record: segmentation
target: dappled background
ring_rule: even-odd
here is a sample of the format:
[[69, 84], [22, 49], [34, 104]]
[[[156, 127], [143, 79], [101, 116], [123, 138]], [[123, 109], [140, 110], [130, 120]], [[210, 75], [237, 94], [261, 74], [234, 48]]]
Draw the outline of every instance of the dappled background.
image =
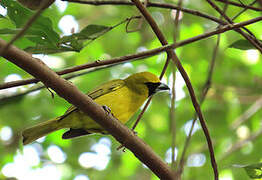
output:
[[[94, 135], [68, 140], [62, 140], [61, 136], [65, 130], [57, 131], [22, 148], [21, 137], [21, 130], [43, 121], [62, 115], [70, 105], [56, 94], [53, 99], [51, 94], [46, 88], [34, 90], [42, 85], [39, 83], [0, 90], [0, 179], [13, 177], [20, 180], [43, 179], [55, 180], [131, 179], [157, 179], [157, 177], [128, 150], [116, 150], [120, 144], [109, 135]], [[244, 38], [234, 31], [222, 33], [218, 52], [216, 58], [211, 87], [202, 106], [202, 110], [212, 138], [221, 180], [249, 179], [242, 166], [250, 164], [259, 163], [262, 159], [261, 151], [262, 141], [260, 137], [262, 131], [261, 127], [262, 87], [262, 58], [258, 50], [250, 49], [229, 48], [232, 43]], [[130, 22], [128, 29], [133, 30], [142, 25], [138, 32], [126, 33], [126, 19], [140, 14], [135, 7], [110, 5], [104, 6], [81, 5], [76, 3], [68, 3], [57, 0], [54, 4], [43, 13], [41, 18], [46, 18], [39, 28], [48, 34], [39, 39], [39, 34], [30, 32], [13, 44], [32, 53], [51, 68], [57, 71], [69, 67], [99, 60], [103, 60], [144, 51], [161, 46], [159, 42], [146, 22], [135, 19]], [[161, 93], [154, 96], [153, 100], [136, 129], [137, 135], [150, 145], [157, 154], [170, 165], [172, 160], [171, 151], [172, 137], [170, 127], [170, 119], [171, 95], [167, 93]], [[159, 76], [166, 60], [166, 54], [163, 53], [140, 60], [128, 62], [107, 68], [83, 70], [84, 74], [80, 75], [75, 74], [69, 80], [77, 86], [82, 92], [87, 92], [96, 86], [111, 79], [124, 78], [135, 72], [149, 71]], [[196, 94], [199, 100], [208, 74], [210, 64], [217, 37], [213, 37], [180, 47], [176, 51], [193, 84]], [[209, 153], [201, 126], [197, 122], [193, 131], [193, 135], [188, 148], [183, 175], [183, 179], [212, 179], [213, 173], [210, 162]], [[180, 74], [176, 71], [176, 98], [175, 117], [176, 127], [175, 154], [174, 161], [179, 160], [194, 117], [194, 110], [184, 82]], [[0, 5], [0, 37], [9, 41], [16, 32], [10, 29], [22, 28], [25, 22], [33, 13], [11, 0]], [[215, 29], [218, 24], [209, 20], [190, 14], [180, 13], [180, 35], [178, 40], [183, 40]], [[169, 42], [173, 42], [173, 36], [175, 31], [174, 20], [175, 12], [167, 9], [149, 7], [149, 10]], [[72, 43], [64, 49], [52, 49], [51, 45], [56, 38], [69, 36], [73, 33], [80, 32], [89, 25], [101, 25], [103, 32], [83, 42], [74, 42], [70, 39], [64, 39], [63, 43]], [[32, 77], [1, 57], [0, 62], [0, 84]], [[218, 14], [204, 1], [195, 1], [183, 0], [183, 7], [200, 11], [219, 18]], [[236, 22], [244, 21], [261, 15], [261, 12], [248, 10], [237, 18]], [[262, 23], [247, 26], [258, 39], [262, 38]], [[162, 81], [172, 87], [173, 81], [172, 70], [174, 65], [171, 63]], [[227, 11], [228, 16], [232, 17], [243, 8], [230, 6]], [[127, 125], [131, 127], [139, 113], [137, 113]], [[49, 35], [55, 35], [48, 40], [44, 37]], [[172, 0], [165, 3], [176, 4]], [[18, 15], [22, 11], [26, 16]], [[224, 3], [217, 3], [222, 8]], [[17, 10], [11, 10], [15, 6]], [[251, 2], [245, 1], [246, 5]], [[52, 52], [47, 47], [51, 47]]]

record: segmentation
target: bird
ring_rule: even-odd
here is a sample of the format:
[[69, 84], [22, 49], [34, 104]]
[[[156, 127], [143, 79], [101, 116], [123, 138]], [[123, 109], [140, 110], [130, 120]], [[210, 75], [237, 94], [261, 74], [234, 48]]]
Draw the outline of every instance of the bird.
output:
[[[166, 84], [160, 82], [160, 79], [154, 74], [150, 72], [139, 72], [131, 75], [124, 79], [118, 79], [112, 80], [102, 84], [90, 91], [87, 95], [98, 104], [102, 106], [108, 112], [109, 112], [122, 123], [125, 124], [138, 110], [149, 97], [156, 93], [160, 91], [171, 90]], [[62, 129], [70, 129], [62, 135], [62, 139], [69, 139], [85, 135], [96, 133], [107, 134], [107, 132], [97, 123], [86, 114], [78, 109], [78, 108], [72, 105], [67, 110], [64, 114], [60, 116], [50, 120], [46, 121], [24, 130], [22, 133], [23, 141], [23, 145], [29, 144], [36, 140], [53, 132]]]

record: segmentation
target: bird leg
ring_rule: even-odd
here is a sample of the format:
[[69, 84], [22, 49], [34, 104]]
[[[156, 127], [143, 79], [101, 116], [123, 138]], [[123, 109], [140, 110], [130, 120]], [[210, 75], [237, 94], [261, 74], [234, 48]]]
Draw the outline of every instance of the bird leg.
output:
[[111, 114], [115, 119], [117, 119], [114, 115], [109, 107], [105, 105], [102, 106], [102, 107], [105, 111], [107, 114], [107, 115]]

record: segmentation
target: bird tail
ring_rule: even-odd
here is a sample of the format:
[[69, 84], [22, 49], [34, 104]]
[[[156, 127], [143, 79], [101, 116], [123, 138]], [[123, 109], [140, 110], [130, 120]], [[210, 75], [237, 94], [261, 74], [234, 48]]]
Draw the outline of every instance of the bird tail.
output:
[[64, 128], [59, 126], [60, 122], [59, 124], [60, 117], [54, 119], [52, 119], [34, 126], [25, 130], [22, 132], [23, 142], [24, 145], [28, 144], [52, 132]]

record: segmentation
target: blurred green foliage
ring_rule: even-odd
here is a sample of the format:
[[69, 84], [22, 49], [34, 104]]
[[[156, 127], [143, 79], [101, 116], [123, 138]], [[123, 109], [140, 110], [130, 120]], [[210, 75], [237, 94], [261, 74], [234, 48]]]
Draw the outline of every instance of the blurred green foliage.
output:
[[[0, 166], [1, 172], [0, 179], [4, 179], [8, 168], [19, 161], [19, 156], [24, 162], [29, 151], [30, 156], [40, 158], [32, 161], [33, 166], [28, 169], [35, 172], [48, 167], [56, 168], [60, 174], [52, 173], [49, 179], [77, 180], [78, 175], [85, 175], [92, 179], [157, 179], [148, 168], [144, 167], [130, 151], [123, 152], [115, 150], [120, 144], [110, 136], [96, 135], [83, 137], [71, 140], [62, 140], [61, 136], [64, 130], [53, 133], [40, 142], [29, 145], [22, 150], [20, 133], [25, 128], [63, 114], [70, 104], [56, 95], [53, 100], [47, 89], [11, 99], [14, 94], [29, 90], [32, 86], [28, 85], [17, 88], [0, 90]], [[33, 47], [40, 49], [42, 53], [49, 54], [49, 50], [56, 54], [41, 56], [40, 59], [49, 59], [45, 63], [56, 70], [61, 70], [67, 67], [134, 53], [142, 50], [155, 48], [161, 45], [146, 22], [144, 20], [140, 30], [132, 33], [125, 33], [125, 23], [111, 29], [115, 25], [132, 16], [137, 16], [138, 12], [134, 6], [96, 6], [68, 3], [64, 11], [59, 10], [59, 5], [53, 5], [44, 12], [23, 37], [13, 44], [22, 49]], [[227, 151], [238, 142], [259, 131], [261, 127], [261, 106], [249, 117], [247, 121], [232, 129], [232, 123], [255, 103], [261, 96], [262, 85], [261, 54], [255, 50], [240, 50], [236, 44], [236, 40], [243, 38], [234, 30], [221, 34], [221, 40], [213, 74], [212, 86], [202, 107], [203, 112], [213, 141], [221, 178], [244, 180], [249, 177], [242, 168], [233, 168], [233, 164], [254, 164], [262, 161], [261, 150], [262, 142], [259, 136], [250, 141], [241, 148], [228, 154]], [[165, 160], [171, 145], [170, 121], [169, 117], [170, 105], [170, 95], [163, 93], [156, 95], [136, 130], [141, 138], [153, 148], [155, 152]], [[149, 71], [159, 75], [166, 60], [166, 55], [163, 53], [152, 57], [96, 71], [70, 80], [82, 91], [86, 92], [103, 82], [116, 78], [123, 78], [130, 74], [141, 71]], [[203, 85], [207, 77], [214, 47], [216, 43], [216, 36], [178, 48], [177, 52], [182, 63], [190, 77], [198, 98], [201, 94]], [[200, 127], [194, 134], [188, 149], [189, 158], [187, 159], [182, 179], [212, 179], [213, 175], [205, 138]], [[177, 75], [178, 90], [177, 95], [180, 99], [176, 101], [176, 146], [179, 160], [183, 149], [186, 136], [185, 129], [194, 116], [194, 110], [186, 88]], [[0, 5], [6, 7], [7, 15], [0, 15], [0, 37], [6, 41], [10, 40], [31, 16], [34, 13], [13, 1], [3, 0]], [[180, 41], [217, 28], [217, 24], [208, 20], [189, 14], [184, 13], [180, 23]], [[167, 39], [172, 42], [174, 30], [174, 24], [169, 9], [149, 8]], [[1, 57], [0, 62], [0, 83], [21, 78], [25, 79], [31, 76]], [[75, 35], [65, 35], [59, 27], [59, 21], [66, 15], [72, 15], [79, 25], [79, 29], [69, 29]], [[203, 1], [185, 1], [183, 6], [215, 16], [219, 15]], [[95, 161], [103, 162], [107, 165], [101, 170], [89, 164], [89, 168], [81, 166], [79, 162], [79, 157], [84, 157], [83, 153], [95, 156]], [[249, 10], [241, 15], [235, 22], [244, 21], [262, 14], [255, 12]], [[262, 23], [257, 23], [247, 27], [259, 38], [261, 38]], [[57, 149], [64, 158], [63, 162], [57, 162], [52, 159], [53, 149]], [[230, 5], [226, 14], [231, 17], [242, 9]], [[57, 51], [58, 44], [62, 42], [67, 47], [73, 48], [73, 52]], [[90, 43], [82, 44], [82, 40], [89, 40], [92, 32], [100, 34]], [[171, 84], [171, 68], [169, 68], [163, 80]], [[107, 154], [100, 157], [100, 152], [96, 149], [98, 145], [106, 147], [103, 152], [110, 150]], [[130, 28], [137, 27], [139, 23], [137, 19], [131, 21]], [[138, 112], [127, 125], [131, 127], [138, 114]], [[28, 174], [21, 174], [18, 179], [26, 179]], [[111, 146], [108, 140], [104, 141], [103, 137], [110, 138]], [[80, 38], [79, 42], [75, 41], [75, 37]], [[11, 97], [4, 100], [1, 99], [7, 96]], [[34, 149], [38, 154], [33, 156]], [[104, 34], [104, 30], [111, 30]], [[68, 22], [68, 28], [72, 28]], [[221, 8], [223, 4], [219, 4]], [[174, 66], [171, 62], [170, 66]], [[5, 137], [9, 134], [9, 138]]]

